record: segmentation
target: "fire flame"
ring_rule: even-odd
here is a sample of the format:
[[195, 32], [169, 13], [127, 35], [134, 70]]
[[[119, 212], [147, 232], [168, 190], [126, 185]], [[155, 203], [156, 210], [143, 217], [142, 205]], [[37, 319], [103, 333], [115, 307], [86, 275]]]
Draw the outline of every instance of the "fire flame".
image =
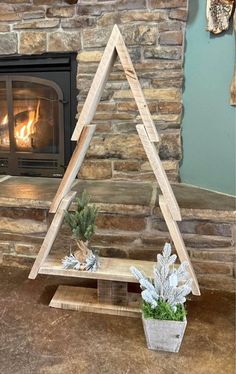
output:
[[[7, 132], [3, 130], [3, 136], [0, 137], [0, 146], [3, 146], [4, 148], [9, 146], [9, 136], [5, 136], [5, 132]], [[8, 124], [8, 114], [6, 114], [3, 118], [0, 123], [0, 126], [4, 126]]]
[[[16, 124], [15, 129], [15, 134], [16, 144], [21, 147], [31, 147], [31, 139], [30, 134], [31, 136], [34, 132], [34, 124], [38, 122], [39, 118], [40, 101], [38, 100], [37, 104], [36, 109], [32, 110], [32, 108], [28, 108], [28, 115], [27, 122], [26, 124], [24, 120], [21, 122]], [[0, 141], [1, 145], [9, 145], [9, 137], [7, 134], [6, 136], [1, 138]], [[4, 126], [8, 124], [8, 114], [6, 114], [3, 118], [3, 119], [0, 123], [1, 126]], [[18, 113], [20, 113], [19, 110]]]
[[22, 142], [28, 142], [30, 138], [29, 139], [30, 136], [33, 132], [33, 128], [34, 124], [38, 121], [39, 117], [40, 100], [37, 104], [36, 110], [30, 110], [29, 113], [29, 118], [27, 124], [23, 125], [18, 131], [17, 129], [15, 135], [17, 143], [19, 143], [20, 142], [22, 146], [23, 145]]
[[6, 125], [8, 122], [8, 114], [6, 114], [3, 119], [1, 123], [2, 125]]

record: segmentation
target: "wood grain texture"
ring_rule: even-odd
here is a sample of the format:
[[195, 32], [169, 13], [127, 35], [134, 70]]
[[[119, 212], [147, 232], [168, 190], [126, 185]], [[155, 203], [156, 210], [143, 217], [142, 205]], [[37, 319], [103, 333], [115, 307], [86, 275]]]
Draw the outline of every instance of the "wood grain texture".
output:
[[135, 260], [129, 259], [113, 258], [103, 257], [99, 257], [100, 266], [95, 272], [85, 271], [81, 271], [70, 269], [63, 269], [61, 261], [61, 258], [57, 258], [53, 256], [48, 256], [40, 268], [39, 273], [41, 274], [56, 275], [69, 277], [106, 280], [138, 283], [137, 279], [134, 277], [130, 271], [130, 266], [136, 266], [139, 270], [144, 272], [148, 277], [153, 278], [153, 268], [155, 263], [150, 261]]
[[129, 293], [129, 301], [127, 306], [116, 305], [112, 304], [104, 303], [99, 302], [97, 298], [97, 293], [96, 289], [86, 288], [81, 287], [63, 286], [59, 286], [55, 294], [50, 303], [50, 307], [59, 308], [68, 310], [72, 310], [105, 314], [123, 316], [133, 317], [140, 318], [141, 314], [141, 310], [140, 306], [141, 300], [140, 295], [136, 293]]
[[152, 144], [143, 125], [137, 125], [136, 127], [141, 141], [153, 171], [158, 183], [167, 203], [170, 210], [172, 216], [174, 220], [178, 221], [182, 221], [180, 210], [177, 202], [168, 179], [157, 151], [153, 143]]
[[142, 315], [142, 320], [145, 334], [148, 348], [152, 350], [157, 350], [173, 352], [178, 352], [180, 348], [181, 344], [187, 324], [187, 320], [181, 321], [162, 320], [148, 319], [144, 319]]
[[68, 208], [75, 197], [76, 195], [76, 191], [70, 191], [62, 200], [54, 217], [48, 230], [41, 247], [39, 252], [34, 263], [30, 273], [29, 276], [30, 279], [35, 279], [39, 271], [41, 265], [44, 261], [48, 255], [55, 240], [61, 225], [64, 218], [64, 211]]
[[172, 239], [176, 250], [178, 254], [179, 258], [181, 262], [186, 261], [188, 262], [188, 271], [193, 280], [192, 287], [192, 293], [199, 296], [200, 295], [200, 291], [196, 275], [191, 263], [189, 256], [180, 232], [179, 228], [177, 224], [173, 219], [170, 212], [169, 208], [163, 196], [161, 196], [163, 195], [159, 196], [159, 202], [160, 208], [166, 223]]
[[128, 283], [126, 282], [111, 281], [98, 279], [97, 284], [97, 291], [98, 301], [102, 303], [107, 303], [111, 304], [127, 306], [128, 304]]
[[110, 37], [107, 44], [97, 70], [90, 88], [86, 99], [84, 105], [82, 109], [77, 123], [71, 138], [72, 141], [78, 141], [83, 128], [85, 124], [90, 124], [95, 114], [97, 106], [99, 102], [103, 92], [105, 85], [110, 73], [112, 67], [117, 57], [117, 53], [115, 47], [118, 36], [119, 38], [118, 28], [115, 24]]
[[63, 198], [71, 189], [74, 181], [79, 171], [82, 164], [88, 148], [96, 128], [96, 125], [89, 125], [84, 127], [79, 141], [74, 151], [68, 166], [61, 182], [57, 192], [53, 201], [50, 208], [50, 213], [55, 213], [60, 202]]
[[124, 70], [126, 77], [128, 81], [136, 103], [141, 117], [149, 138], [153, 142], [159, 142], [159, 137], [156, 128], [154, 124], [147, 104], [140, 84], [132, 62], [128, 51], [122, 36], [119, 31], [119, 37], [116, 46], [117, 52], [120, 59], [121, 64]]

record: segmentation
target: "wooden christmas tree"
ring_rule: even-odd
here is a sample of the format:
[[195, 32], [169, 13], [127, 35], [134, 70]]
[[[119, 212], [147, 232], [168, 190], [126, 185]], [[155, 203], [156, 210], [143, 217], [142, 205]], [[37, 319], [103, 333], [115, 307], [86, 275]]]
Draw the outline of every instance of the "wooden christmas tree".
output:
[[[181, 215], [179, 207], [165, 172], [154, 143], [159, 142], [159, 137], [151, 116], [139, 82], [127, 49], [118, 27], [115, 25], [108, 42], [89, 91], [74, 131], [71, 140], [77, 142], [77, 144], [66, 171], [50, 208], [50, 212], [55, 214], [40, 250], [30, 273], [29, 278], [34, 279], [38, 273], [51, 274], [80, 277], [95, 278], [100, 280], [100, 295], [102, 288], [102, 283], [104, 280], [118, 283], [123, 282], [134, 281], [131, 275], [129, 275], [129, 268], [130, 264], [134, 264], [138, 261], [117, 259], [103, 259], [101, 267], [97, 272], [89, 275], [85, 272], [81, 272], [74, 270], [61, 270], [57, 264], [48, 262], [45, 266], [45, 262], [64, 218], [64, 212], [69, 206], [75, 197], [76, 193], [71, 191], [72, 185], [79, 171], [96, 128], [96, 125], [90, 125], [95, 113], [110, 72], [115, 61], [118, 55], [138, 108], [142, 121], [136, 128], [141, 141], [162, 193], [159, 197], [159, 202], [160, 208], [167, 225], [171, 237], [181, 262], [188, 261], [188, 271], [193, 280], [192, 288], [193, 294], [200, 295], [197, 279], [176, 221], [181, 221]], [[139, 261], [143, 266], [147, 273], [152, 273], [152, 263], [147, 261]], [[110, 266], [110, 271], [106, 268]]]

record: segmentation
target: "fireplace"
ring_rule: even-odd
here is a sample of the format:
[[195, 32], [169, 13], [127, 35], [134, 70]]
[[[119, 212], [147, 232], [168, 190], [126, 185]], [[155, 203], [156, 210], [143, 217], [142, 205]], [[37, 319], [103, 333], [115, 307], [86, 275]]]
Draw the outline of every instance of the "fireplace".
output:
[[42, 176], [62, 176], [72, 152], [70, 138], [75, 125], [76, 105], [76, 54], [69, 53], [67, 54], [48, 54], [37, 56], [21, 56], [3, 59], [0, 63], [0, 174]]

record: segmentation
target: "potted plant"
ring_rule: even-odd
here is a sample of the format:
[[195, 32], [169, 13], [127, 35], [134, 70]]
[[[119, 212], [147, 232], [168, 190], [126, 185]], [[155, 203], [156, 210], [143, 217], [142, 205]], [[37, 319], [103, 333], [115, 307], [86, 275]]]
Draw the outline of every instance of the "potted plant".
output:
[[65, 212], [65, 221], [69, 226], [72, 233], [72, 237], [76, 244], [75, 249], [70, 255], [65, 257], [62, 261], [64, 268], [72, 268], [78, 270], [96, 270], [98, 265], [98, 260], [97, 256], [89, 247], [89, 242], [94, 234], [96, 228], [95, 223], [97, 215], [97, 208], [93, 205], [89, 204], [90, 198], [86, 191], [83, 191], [81, 197], [76, 199], [77, 206], [75, 211], [71, 212], [67, 210]]
[[130, 269], [133, 275], [138, 279], [142, 290], [141, 295], [143, 300], [142, 305], [142, 319], [148, 348], [154, 350], [160, 350], [174, 352], [178, 352], [182, 341], [187, 323], [186, 316], [186, 310], [184, 304], [186, 300], [186, 296], [191, 292], [191, 286], [192, 280], [186, 270], [187, 261], [183, 262], [178, 268], [174, 266], [177, 256], [174, 254], [171, 255], [171, 245], [166, 242], [162, 254], [157, 254], [157, 263], [154, 268], [153, 281], [147, 278], [143, 273], [133, 266]]

